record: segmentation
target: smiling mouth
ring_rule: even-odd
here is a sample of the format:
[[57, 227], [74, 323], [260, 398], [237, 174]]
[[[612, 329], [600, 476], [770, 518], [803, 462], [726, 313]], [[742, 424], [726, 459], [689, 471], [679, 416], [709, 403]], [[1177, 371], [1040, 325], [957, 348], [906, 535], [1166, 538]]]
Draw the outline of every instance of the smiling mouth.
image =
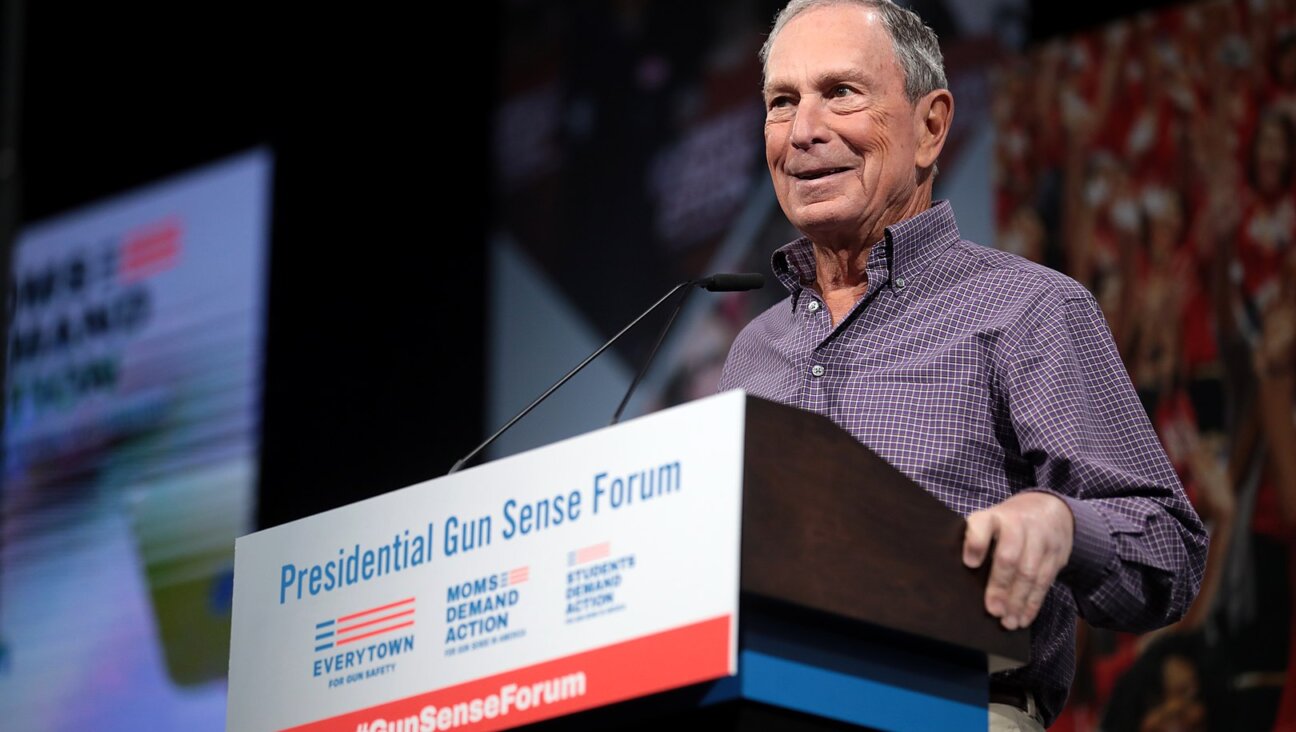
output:
[[840, 167], [836, 168], [830, 168], [794, 173], [794, 177], [800, 180], [814, 180], [849, 170], [849, 168]]

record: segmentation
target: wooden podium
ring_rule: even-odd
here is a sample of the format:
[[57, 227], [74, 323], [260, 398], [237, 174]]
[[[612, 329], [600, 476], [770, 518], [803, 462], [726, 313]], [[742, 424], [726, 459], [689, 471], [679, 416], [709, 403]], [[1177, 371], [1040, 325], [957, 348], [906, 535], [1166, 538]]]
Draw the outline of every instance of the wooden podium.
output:
[[[413, 729], [497, 729], [531, 721], [546, 729], [647, 729], [685, 722], [723, 729], [790, 729], [985, 730], [989, 673], [1029, 661], [1028, 633], [1004, 631], [982, 608], [987, 569], [971, 572], [960, 563], [964, 520], [824, 417], [732, 391], [238, 540], [230, 678], [230, 728], [406, 732]], [[340, 578], [353, 543], [358, 562], [371, 536], [386, 537], [419, 516], [439, 514], [427, 522], [428, 545], [441, 541], [443, 515], [469, 500], [513, 500], [523, 486], [575, 485], [576, 479], [547, 473], [569, 469], [579, 476], [607, 465], [644, 463], [642, 454], [675, 456], [677, 493], [612, 511], [606, 471], [598, 473], [566, 519], [514, 545], [496, 536], [481, 558], [502, 583], [523, 578], [510, 627], [527, 626], [522, 639], [459, 654], [439, 642], [458, 606], [441, 599], [473, 575], [456, 556], [429, 558], [426, 564], [323, 590], [331, 566]], [[556, 662], [628, 646], [617, 633], [634, 637], [640, 650], [609, 658], [608, 673], [629, 684], [656, 674], [642, 648], [658, 636], [637, 632], [711, 591], [732, 599], [736, 643], [712, 670], [646, 693], [555, 706], [545, 716], [483, 716], [479, 696], [473, 722], [466, 701], [452, 717], [447, 688], [468, 700], [475, 681], [449, 667], [473, 662], [492, 672], [517, 667], [553, 669]], [[292, 641], [292, 659], [276, 648], [289, 635], [314, 632], [330, 643], [354, 608], [380, 607], [409, 593], [410, 627], [392, 633], [419, 631], [418, 649], [433, 648], [425, 657], [402, 657], [376, 678], [362, 678], [377, 662], [355, 664], [355, 672], [320, 679], [321, 658], [350, 663], [350, 656]], [[564, 577], [557, 550], [575, 567], [585, 541], [606, 537], [605, 545], [630, 547], [632, 569], [617, 583], [622, 612], [590, 619], [558, 608], [547, 579]], [[731, 475], [740, 496], [741, 520], [723, 516], [729, 503], [700, 503]], [[660, 646], [692, 664], [690, 646], [670, 646], [667, 633]], [[736, 564], [739, 577], [695, 576]], [[741, 544], [723, 558], [734, 525], [740, 525]], [[347, 535], [346, 531], [384, 521], [393, 526]], [[509, 680], [506, 672], [486, 680], [488, 691]], [[341, 643], [385, 626], [376, 620]], [[266, 678], [289, 678], [269, 696]], [[553, 639], [556, 661], [540, 647]], [[293, 676], [309, 662], [315, 675]], [[589, 688], [599, 687], [601, 677], [590, 671]], [[713, 521], [720, 537], [706, 535]], [[701, 463], [715, 459], [718, 473]]]
[[744, 447], [739, 675], [652, 698], [597, 709], [538, 725], [537, 729], [653, 729], [672, 722], [702, 722], [710, 729], [756, 730], [869, 728], [891, 730], [985, 730], [989, 672], [1015, 668], [1029, 661], [1028, 631], [1006, 631], [982, 607], [989, 564], [974, 573], [961, 564], [964, 519], [825, 417], [747, 395]]

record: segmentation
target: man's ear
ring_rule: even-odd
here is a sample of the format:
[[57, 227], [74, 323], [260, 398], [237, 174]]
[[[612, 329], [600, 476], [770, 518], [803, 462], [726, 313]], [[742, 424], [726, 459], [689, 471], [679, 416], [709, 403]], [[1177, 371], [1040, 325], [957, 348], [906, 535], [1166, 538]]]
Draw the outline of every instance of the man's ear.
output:
[[938, 89], [928, 93], [916, 102], [914, 120], [917, 143], [915, 155], [915, 167], [925, 170], [934, 165], [945, 143], [953, 119], [954, 105], [952, 94], [947, 89]]

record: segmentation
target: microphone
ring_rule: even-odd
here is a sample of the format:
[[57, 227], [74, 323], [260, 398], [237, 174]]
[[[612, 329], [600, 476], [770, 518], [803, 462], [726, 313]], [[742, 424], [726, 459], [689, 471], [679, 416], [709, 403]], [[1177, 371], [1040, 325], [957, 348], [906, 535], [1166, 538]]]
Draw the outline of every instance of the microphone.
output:
[[734, 292], [754, 290], [763, 288], [765, 281], [764, 275], [757, 273], [719, 273], [695, 282], [697, 285], [711, 292]]
[[690, 280], [679, 283], [616, 334], [609, 340], [551, 386], [492, 435], [453, 465], [446, 475], [455, 473], [486, 448], [611, 346], [647, 316], [682, 289], [686, 291], [661, 332], [647, 360], [632, 383], [613, 420], [614, 425], [642, 377], [675, 318], [695, 286], [714, 292], [733, 292], [763, 288], [765, 279], [763, 275], [754, 273], [738, 274], [719, 273], [697, 280]]

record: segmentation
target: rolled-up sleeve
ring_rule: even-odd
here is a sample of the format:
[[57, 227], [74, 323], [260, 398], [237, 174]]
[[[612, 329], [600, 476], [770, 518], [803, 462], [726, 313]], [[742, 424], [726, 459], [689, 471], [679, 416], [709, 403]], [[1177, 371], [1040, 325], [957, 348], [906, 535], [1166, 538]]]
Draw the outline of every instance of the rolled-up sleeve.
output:
[[1072, 555], [1058, 579], [1071, 589], [1082, 617], [1097, 626], [1140, 633], [1175, 621], [1184, 614], [1199, 590], [1208, 542], [1203, 523], [1192, 508], [1136, 394], [1115, 347], [1109, 328], [1093, 297], [1083, 291], [1042, 298], [1018, 330], [1008, 335], [1000, 378], [1018, 452], [1033, 472], [1036, 489], [1058, 494], [1071, 509], [1075, 524]]

